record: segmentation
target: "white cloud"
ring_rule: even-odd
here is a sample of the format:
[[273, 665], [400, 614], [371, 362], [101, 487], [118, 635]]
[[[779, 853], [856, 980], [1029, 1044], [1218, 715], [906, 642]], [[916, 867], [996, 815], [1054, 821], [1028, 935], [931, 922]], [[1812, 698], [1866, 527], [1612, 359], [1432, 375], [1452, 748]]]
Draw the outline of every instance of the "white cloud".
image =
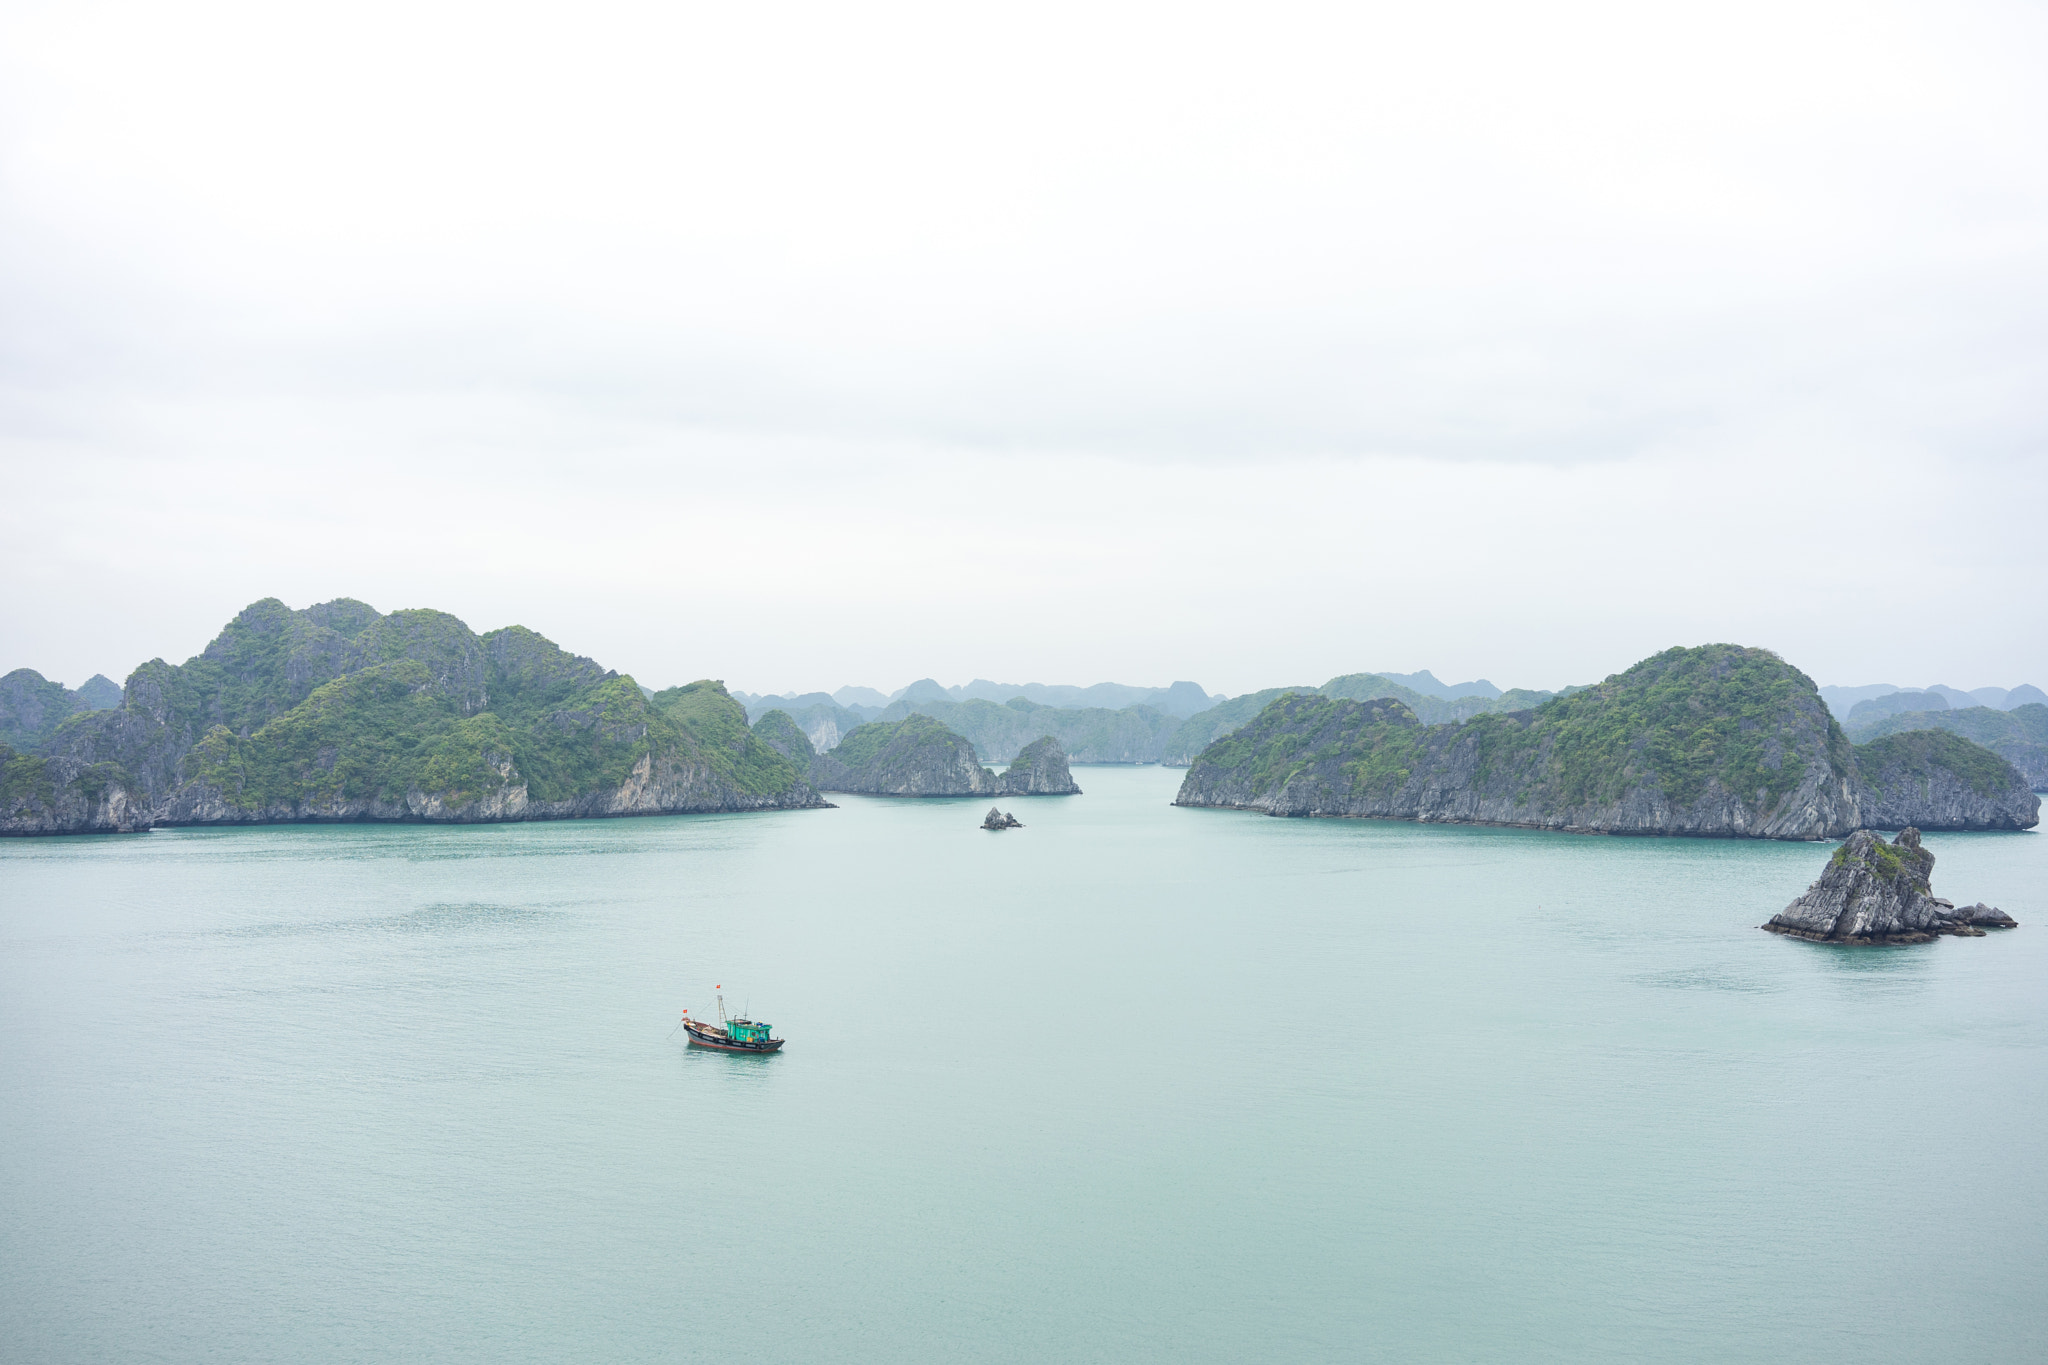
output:
[[[1489, 673], [1501, 684], [1581, 681], [1669, 643], [1723, 637], [1773, 645], [1823, 679], [2048, 680], [2043, 613], [2014, 583], [2039, 532], [2048, 279], [2043, 16], [2026, 6], [1407, 7], [909, 8], [62, 7], [0, 19], [0, 449], [18, 591], [0, 609], [9, 657], [67, 677], [195, 651], [229, 612], [258, 594], [449, 606], [482, 628], [516, 618], [656, 683], [712, 673], [750, 687], [967, 676], [1198, 681], [1232, 690], [1374, 666]], [[1920, 613], [1913, 630], [1859, 628], [1859, 599]]]

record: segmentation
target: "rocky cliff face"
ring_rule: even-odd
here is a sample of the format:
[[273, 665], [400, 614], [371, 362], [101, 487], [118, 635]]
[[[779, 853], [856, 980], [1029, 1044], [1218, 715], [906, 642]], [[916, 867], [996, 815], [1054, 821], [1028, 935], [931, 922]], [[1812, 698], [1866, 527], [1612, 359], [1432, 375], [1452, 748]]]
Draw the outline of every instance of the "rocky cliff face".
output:
[[787, 793], [758, 794], [742, 791], [709, 764], [643, 754], [620, 784], [557, 800], [536, 799], [508, 756], [497, 765], [498, 782], [483, 790], [408, 790], [400, 794], [372, 795], [331, 792], [269, 803], [244, 804], [236, 794], [202, 779], [185, 784], [156, 814], [156, 823], [167, 825], [212, 825], [386, 821], [441, 823], [470, 823], [828, 807], [828, 803], [807, 788], [800, 798]]
[[1280, 700], [1236, 738], [1253, 754], [1206, 752], [1190, 769], [1175, 804], [1234, 807], [1290, 816], [1364, 816], [1438, 822], [1512, 825], [1582, 832], [1814, 838], [1845, 832], [1856, 825], [1856, 806], [1847, 778], [1823, 764], [1794, 772], [1789, 790], [1745, 796], [1711, 779], [1690, 800], [1673, 800], [1647, 773], [1625, 772], [1619, 784], [1588, 782], [1561, 760], [1558, 736], [1535, 734], [1530, 712], [1456, 726], [1424, 727], [1397, 701], [1352, 702], [1295, 695]]
[[993, 773], [981, 766], [971, 743], [928, 716], [912, 715], [900, 721], [871, 723], [854, 729], [833, 752], [815, 756], [810, 770], [812, 784], [823, 791], [902, 796], [955, 796], [995, 794], [999, 782]]
[[1958, 910], [1951, 902], [1932, 896], [1930, 879], [1935, 857], [1922, 843], [1920, 830], [1908, 827], [1890, 845], [1868, 830], [1855, 831], [1835, 852], [1822, 876], [1764, 927], [1770, 931], [1817, 941], [1859, 945], [1926, 942], [1938, 935], [1981, 935], [1986, 927], [2014, 927], [2014, 921], [1996, 909], [1980, 903]]
[[[1244, 808], [1276, 815], [1359, 816], [1524, 826], [1586, 832], [1812, 839], [1840, 836], [1874, 821], [1867, 809], [1926, 828], [2026, 828], [2037, 821], [2038, 805], [2017, 780], [1992, 780], [1984, 770], [1958, 771], [1954, 755], [1923, 756], [1907, 781], [1899, 765], [1877, 764], [1870, 780], [1809, 680], [1765, 651], [1711, 646], [1666, 652], [1596, 686], [1524, 712], [1480, 716], [1459, 725], [1422, 726], [1402, 702], [1288, 694], [1273, 702], [1249, 724], [1203, 751], [1184, 781], [1176, 804]], [[1966, 800], [1953, 783], [1972, 788]]]
[[997, 793], [1004, 795], [1041, 794], [1081, 794], [1081, 790], [1072, 778], [1066, 754], [1057, 737], [1046, 735], [1025, 747], [996, 782]]
[[135, 798], [119, 770], [111, 764], [88, 765], [71, 759], [28, 756], [0, 743], [0, 835], [40, 835], [74, 833], [127, 833], [150, 829], [153, 814]]
[[2038, 825], [2039, 802], [2023, 775], [2001, 757], [1951, 732], [1925, 729], [1888, 736], [1855, 748], [1857, 787], [1862, 825], [1877, 829], [2016, 830]]

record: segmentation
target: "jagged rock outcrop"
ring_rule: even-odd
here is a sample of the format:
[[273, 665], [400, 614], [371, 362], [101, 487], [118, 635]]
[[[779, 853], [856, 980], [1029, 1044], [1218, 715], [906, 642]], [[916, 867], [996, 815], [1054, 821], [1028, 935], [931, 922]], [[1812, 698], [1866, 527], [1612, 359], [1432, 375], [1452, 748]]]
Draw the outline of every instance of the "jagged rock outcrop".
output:
[[992, 806], [979, 827], [984, 830], [996, 831], [1023, 827], [1022, 823], [1011, 814], [1000, 811], [997, 807]]
[[[758, 739], [721, 683], [706, 681], [655, 693], [516, 625], [478, 637], [452, 615], [426, 610], [380, 613], [346, 598], [296, 612], [269, 598], [243, 611], [202, 654], [177, 667], [156, 659], [133, 671], [119, 708], [69, 719], [45, 745], [49, 764], [0, 817], [15, 832], [38, 833], [103, 824], [229, 824], [351, 820], [488, 821], [829, 806], [807, 780], [808, 755], [796, 762]], [[119, 798], [63, 800], [67, 773], [119, 787]]]
[[1291, 692], [1270, 703], [1252, 722], [1202, 751], [1182, 785], [1176, 805], [1233, 807], [1294, 816], [1357, 816], [1525, 826], [1587, 832], [1810, 839], [1837, 837], [1882, 819], [1938, 828], [2026, 828], [2038, 822], [2038, 802], [2002, 761], [1980, 749], [1874, 755], [1870, 777], [1809, 679], [1766, 650], [1719, 645], [1667, 651], [1597, 685], [1520, 712], [1477, 716], [1461, 724], [1425, 726], [1397, 699], [1350, 700]]
[[1919, 829], [1908, 827], [1889, 845], [1870, 830], [1857, 830], [1834, 852], [1820, 878], [1763, 927], [1773, 932], [1823, 942], [1857, 945], [1929, 942], [1938, 935], [1982, 936], [1986, 927], [2015, 928], [2014, 921], [1999, 910], [1981, 903], [1960, 909], [1931, 893], [1931, 872], [1936, 858], [1923, 844]]
[[1082, 794], [1072, 777], [1066, 753], [1057, 737], [1046, 735], [1026, 746], [997, 779], [996, 792], [1001, 795]]

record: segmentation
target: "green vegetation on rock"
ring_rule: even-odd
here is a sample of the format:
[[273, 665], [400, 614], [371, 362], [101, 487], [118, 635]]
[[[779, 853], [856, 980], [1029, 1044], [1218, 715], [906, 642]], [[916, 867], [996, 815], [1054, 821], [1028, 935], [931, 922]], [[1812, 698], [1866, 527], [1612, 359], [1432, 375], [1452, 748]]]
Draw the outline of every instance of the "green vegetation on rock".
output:
[[201, 655], [176, 668], [156, 659], [134, 671], [120, 709], [68, 718], [48, 744], [71, 764], [114, 762], [158, 820], [178, 823], [259, 820], [384, 818], [493, 819], [818, 805], [801, 766], [755, 736], [721, 683], [706, 681], [653, 694], [521, 626], [478, 636], [448, 613], [413, 609], [384, 616], [350, 598], [296, 612], [268, 598], [243, 611]]
[[63, 722], [72, 716], [92, 709], [81, 697], [31, 669], [21, 668], [0, 676], [0, 742], [19, 750], [35, 750], [54, 735]]
[[[1255, 720], [1205, 748], [1182, 785], [1180, 804], [1248, 807], [1276, 814], [1362, 815], [1646, 833], [1685, 833], [1810, 838], [1843, 833], [1867, 821], [1889, 828], [1908, 821], [1930, 828], [2025, 828], [2037, 821], [2038, 805], [2005, 761], [1952, 736], [1881, 749], [1853, 750], [1807, 677], [1765, 649], [1714, 645], [1667, 650], [1592, 687], [1557, 696], [1531, 710], [1477, 715], [1459, 724], [1423, 725], [1403, 699], [1284, 694], [1270, 701]], [[1354, 678], [1349, 690], [1377, 690], [1377, 683]]]
[[1910, 712], [1884, 717], [1872, 723], [1847, 725], [1847, 732], [1860, 745], [1888, 736], [1917, 731], [1944, 731], [1961, 736], [1999, 755], [2020, 771], [2035, 791], [2048, 790], [2048, 705], [2028, 702], [2009, 711], [1980, 707]]
[[2013, 766], [1999, 755], [1959, 735], [1944, 730], [1930, 729], [1892, 734], [1854, 748], [1857, 769], [1866, 774], [1883, 772], [1894, 778], [1922, 782], [1949, 774], [1979, 795], [1990, 795], [2012, 784]]
[[1807, 778], [1807, 765], [1795, 759], [1816, 742], [1832, 776], [1847, 775], [1851, 748], [1808, 678], [1768, 650], [1724, 644], [1666, 650], [1595, 686], [1546, 702], [1535, 710], [1533, 724], [1516, 728], [1486, 719], [1475, 720], [1490, 761], [1511, 761], [1547, 744], [1554, 767], [1557, 796], [1572, 804], [1616, 801], [1634, 785], [1650, 780], [1674, 806], [1696, 803], [1713, 783], [1743, 800], [1768, 808]]

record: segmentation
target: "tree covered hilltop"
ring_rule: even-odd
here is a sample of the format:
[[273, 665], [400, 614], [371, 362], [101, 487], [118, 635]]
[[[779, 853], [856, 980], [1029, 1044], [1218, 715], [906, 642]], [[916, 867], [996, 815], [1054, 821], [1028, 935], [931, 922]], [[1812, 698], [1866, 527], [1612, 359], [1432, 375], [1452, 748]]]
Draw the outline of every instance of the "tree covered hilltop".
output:
[[825, 806], [803, 768], [752, 733], [743, 708], [718, 681], [703, 681], [655, 693], [518, 625], [478, 635], [452, 615], [432, 610], [379, 611], [348, 598], [297, 611], [266, 598], [242, 611], [201, 654], [178, 666], [153, 659], [130, 674], [118, 707], [72, 711], [28, 747], [0, 742], [0, 833], [27, 834], [128, 830], [152, 826], [367, 820], [466, 822]]
[[1366, 816], [1596, 832], [1808, 839], [1840, 836], [1858, 828], [2023, 829], [2038, 824], [2039, 802], [2010, 762], [1960, 736], [1939, 730], [1892, 736], [1853, 746], [1806, 676], [1767, 650], [1721, 644], [1668, 650], [1596, 685], [1519, 712], [1482, 714], [1459, 723], [1425, 726], [1403, 701], [1288, 693], [1199, 755], [1181, 785], [1175, 804], [1250, 809], [1276, 815]]
[[1022, 748], [1002, 775], [983, 768], [973, 743], [929, 716], [914, 714], [895, 722], [875, 722], [856, 727], [832, 752], [817, 753], [797, 723], [781, 710], [771, 710], [755, 723], [755, 732], [805, 770], [813, 785], [824, 791], [897, 796], [1031, 795], [1078, 795], [1081, 791], [1071, 775], [1065, 751], [1055, 736], [1045, 735]]

